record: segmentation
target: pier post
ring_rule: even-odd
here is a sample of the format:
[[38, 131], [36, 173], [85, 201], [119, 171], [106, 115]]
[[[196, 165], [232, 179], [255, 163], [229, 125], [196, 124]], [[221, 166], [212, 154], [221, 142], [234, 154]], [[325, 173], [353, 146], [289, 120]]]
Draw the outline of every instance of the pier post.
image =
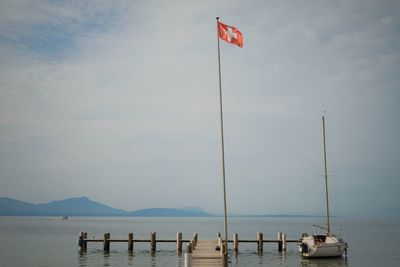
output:
[[284, 233], [282, 233], [282, 250], [285, 251], [286, 251], [286, 243], [287, 245], [286, 240], [286, 234]]
[[233, 236], [233, 249], [235, 252], [236, 254], [238, 251], [239, 244], [238, 239], [238, 233], [234, 233]]
[[194, 233], [194, 244], [196, 247], [198, 239], [198, 234], [196, 233]]
[[108, 252], [110, 249], [110, 240], [109, 242], [110, 237], [110, 233], [105, 233], [104, 236], [103, 243], [103, 247], [104, 251]]
[[151, 239], [150, 237], [151, 247], [151, 251], [154, 252], [156, 251], [156, 232], [152, 232], [154, 233], [151, 233]]
[[192, 267], [192, 253], [185, 253], [184, 258], [184, 266], [187, 267]]
[[226, 241], [225, 241], [221, 243], [221, 253], [223, 264], [224, 267], [227, 267], [228, 260], [227, 256], [229, 255], [226, 252], [227, 247], [226, 245]]
[[133, 251], [133, 233], [129, 233], [128, 236], [128, 251], [131, 252]]
[[281, 252], [282, 252], [282, 232], [278, 232], [277, 234], [278, 246], [278, 251]]
[[257, 232], [257, 238], [258, 248], [258, 252], [262, 252], [263, 250], [263, 233], [259, 232]]
[[186, 248], [187, 253], [192, 253], [192, 246], [191, 241], [190, 241]]
[[87, 233], [86, 231], [83, 235], [83, 251], [86, 252], [87, 250]]
[[187, 246], [186, 253], [184, 255], [184, 267], [192, 267], [192, 246], [191, 241]]
[[84, 238], [84, 232], [80, 232], [78, 243], [79, 249], [80, 247], [80, 252], [83, 252], [84, 250], [83, 240]]
[[177, 232], [176, 239], [176, 248], [179, 253], [182, 252], [182, 234], [180, 231], [178, 234]]
[[219, 236], [217, 239], [217, 246], [216, 250], [217, 250], [221, 251], [222, 243], [222, 238]]
[[195, 249], [195, 247], [194, 240], [192, 239], [189, 244], [191, 247], [191, 248], [192, 253]]

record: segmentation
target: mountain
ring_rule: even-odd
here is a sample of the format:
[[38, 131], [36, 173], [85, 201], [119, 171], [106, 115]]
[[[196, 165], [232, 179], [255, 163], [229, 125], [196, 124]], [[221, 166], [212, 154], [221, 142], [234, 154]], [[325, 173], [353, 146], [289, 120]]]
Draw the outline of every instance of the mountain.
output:
[[79, 197], [77, 198], [70, 198], [63, 200], [57, 201], [53, 201], [46, 204], [37, 204], [38, 208], [44, 213], [53, 214], [61, 216], [123, 216], [125, 213], [125, 211], [121, 209], [116, 209], [97, 202], [91, 200], [86, 197]]
[[93, 201], [86, 197], [78, 197], [76, 198], [70, 198], [51, 202], [43, 204], [34, 204], [10, 198], [0, 198], [0, 216], [118, 216], [167, 217], [200, 217], [211, 216], [199, 208], [192, 207], [179, 209], [171, 208], [156, 208], [144, 209], [128, 212], [122, 209], [113, 208], [98, 202]]
[[203, 213], [206, 212], [202, 209], [198, 207], [181, 207], [183, 208], [178, 208], [181, 210], [195, 212]]
[[10, 198], [0, 198], [0, 215], [8, 215], [10, 216], [19, 215], [22, 213], [28, 215], [33, 215], [35, 214], [37, 210], [37, 206], [31, 203], [25, 202], [18, 200]]
[[209, 214], [200, 209], [201, 210], [187, 210], [183, 209], [165, 208], [150, 208], [148, 209], [143, 209], [135, 211], [134, 211], [127, 213], [131, 216], [150, 217], [203, 217], [210, 216]]
[[86, 197], [80, 197], [76, 198], [70, 198], [58, 201], [54, 201], [44, 204], [34, 204], [17, 200], [10, 198], [0, 198], [0, 215], [5, 216], [123, 216], [126, 212], [120, 209], [115, 209], [97, 202], [92, 201]]

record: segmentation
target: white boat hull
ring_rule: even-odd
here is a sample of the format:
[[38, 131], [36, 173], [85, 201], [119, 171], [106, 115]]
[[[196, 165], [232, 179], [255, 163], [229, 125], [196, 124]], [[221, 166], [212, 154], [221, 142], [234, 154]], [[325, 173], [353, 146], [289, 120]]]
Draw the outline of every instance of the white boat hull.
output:
[[336, 238], [335, 236], [327, 236], [319, 235], [317, 236], [310, 236], [304, 237], [300, 240], [299, 245], [299, 251], [301, 255], [305, 258], [313, 258], [334, 257], [338, 257], [342, 256], [345, 251], [347, 247], [347, 244], [341, 240]]

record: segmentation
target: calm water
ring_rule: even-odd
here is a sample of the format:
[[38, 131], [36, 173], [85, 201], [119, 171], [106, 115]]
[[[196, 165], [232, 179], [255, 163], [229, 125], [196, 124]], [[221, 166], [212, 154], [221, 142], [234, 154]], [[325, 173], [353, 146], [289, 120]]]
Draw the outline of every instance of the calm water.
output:
[[[223, 218], [114, 218], [72, 217], [68, 220], [52, 217], [0, 217], [0, 256], [1, 266], [113, 266], [183, 266], [183, 255], [177, 255], [175, 248], [175, 243], [157, 243], [157, 253], [150, 253], [148, 243], [135, 243], [134, 253], [128, 253], [126, 243], [111, 243], [111, 250], [109, 254], [103, 252], [101, 243], [89, 243], [87, 253], [80, 253], [77, 246], [78, 232], [83, 231], [88, 232], [89, 237], [102, 237], [104, 232], [111, 232], [111, 238], [127, 238], [128, 232], [134, 232], [134, 239], [150, 239], [150, 232], [157, 232], [157, 238], [164, 239], [175, 239], [177, 233], [182, 231], [184, 239], [191, 239], [194, 232], [198, 233], [200, 239], [210, 239], [215, 238], [217, 232], [223, 232]], [[286, 253], [278, 253], [276, 244], [264, 243], [264, 255], [257, 255], [257, 244], [239, 244], [239, 256], [231, 256], [231, 266], [368, 266], [400, 266], [399, 242], [400, 238], [400, 219], [336, 219], [335, 225], [341, 227], [343, 231], [335, 230], [336, 235], [342, 235], [349, 244], [349, 249], [347, 261], [343, 259], [319, 260], [302, 260], [297, 253], [297, 247], [295, 243], [288, 243]], [[288, 239], [297, 239], [302, 232], [312, 232], [311, 223], [318, 223], [319, 219], [301, 218], [229, 218], [229, 233], [239, 232], [239, 239], [255, 239], [257, 231], [264, 232], [264, 239], [275, 239], [278, 231], [286, 232]]]

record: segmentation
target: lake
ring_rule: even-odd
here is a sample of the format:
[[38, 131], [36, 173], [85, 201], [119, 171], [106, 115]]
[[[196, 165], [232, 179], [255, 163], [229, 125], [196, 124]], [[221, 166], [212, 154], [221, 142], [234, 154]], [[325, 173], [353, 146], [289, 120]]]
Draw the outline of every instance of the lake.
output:
[[[157, 239], [175, 239], [178, 232], [182, 232], [184, 239], [191, 239], [194, 233], [199, 233], [199, 239], [215, 239], [218, 232], [224, 233], [222, 217], [193, 218], [112, 217], [70, 217], [67, 221], [57, 217], [0, 217], [0, 252], [1, 266], [57, 266], [61, 267], [78, 266], [183, 266], [183, 254], [177, 254], [175, 250], [175, 243], [157, 243], [157, 249], [156, 253], [150, 253], [150, 243], [135, 243], [133, 253], [129, 253], [127, 249], [127, 243], [111, 243], [110, 253], [103, 253], [102, 243], [88, 243], [87, 253], [80, 253], [77, 244], [79, 232], [87, 232], [89, 238], [102, 238], [103, 234], [107, 232], [111, 233], [111, 238], [127, 239], [128, 232], [134, 232], [134, 239], [150, 239], [150, 232], [157, 232]], [[279, 253], [275, 243], [265, 243], [263, 255], [257, 254], [257, 244], [239, 244], [239, 254], [230, 256], [230, 266], [314, 266], [318, 267], [339, 266], [400, 266], [400, 255], [397, 242], [400, 238], [400, 219], [366, 218], [333, 218], [333, 232], [338, 236], [342, 236], [349, 246], [347, 259], [306, 260], [300, 258], [297, 252], [297, 244], [288, 242], [286, 253]], [[286, 233], [288, 239], [298, 239], [303, 232], [312, 233], [312, 223], [322, 223], [323, 218], [265, 217], [234, 217], [229, 219], [228, 229], [230, 240], [234, 232], [239, 233], [239, 239], [256, 239], [256, 233], [261, 231], [264, 235], [264, 239], [276, 239], [278, 231]]]

